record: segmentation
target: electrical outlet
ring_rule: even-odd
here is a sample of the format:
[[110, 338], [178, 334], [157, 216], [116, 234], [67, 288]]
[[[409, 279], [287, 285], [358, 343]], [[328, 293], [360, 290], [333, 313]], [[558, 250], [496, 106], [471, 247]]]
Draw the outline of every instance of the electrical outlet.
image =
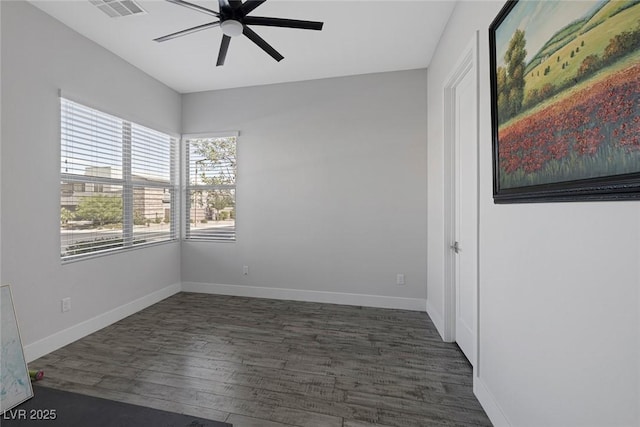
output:
[[71, 298], [69, 297], [65, 298], [64, 297], [61, 301], [61, 308], [62, 312], [66, 312], [70, 311], [71, 307]]
[[243, 267], [243, 275], [248, 275], [249, 273], [249, 266], [245, 265]]
[[405, 283], [405, 278], [404, 274], [400, 273], [397, 274], [397, 279], [396, 281], [397, 285], [404, 285]]

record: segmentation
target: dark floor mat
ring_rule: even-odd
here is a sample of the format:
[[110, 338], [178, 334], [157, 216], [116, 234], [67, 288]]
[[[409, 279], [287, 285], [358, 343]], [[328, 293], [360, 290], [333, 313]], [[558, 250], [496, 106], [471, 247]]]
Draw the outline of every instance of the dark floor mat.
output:
[[5, 427], [29, 426], [66, 427], [135, 427], [140, 426], [169, 427], [232, 427], [231, 424], [175, 413], [90, 396], [34, 385], [34, 397], [9, 411], [0, 417], [0, 426]]

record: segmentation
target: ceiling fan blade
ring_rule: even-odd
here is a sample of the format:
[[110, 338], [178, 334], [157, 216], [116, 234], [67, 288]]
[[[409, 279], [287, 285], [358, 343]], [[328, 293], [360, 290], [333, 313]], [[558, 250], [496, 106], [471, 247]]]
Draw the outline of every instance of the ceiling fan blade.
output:
[[279, 18], [246, 16], [244, 19], [244, 24], [251, 25], [270, 26], [314, 30], [322, 30], [323, 22], [286, 19]]
[[231, 37], [227, 36], [228, 35], [223, 35], [223, 36], [220, 47], [217, 61], [216, 66], [220, 66], [224, 65], [225, 60]]
[[219, 17], [219, 13], [217, 12], [201, 6], [181, 0], [165, 0], [171, 3], [185, 7], [211, 15], [217, 17]]
[[256, 33], [248, 27], [244, 25], [243, 34], [246, 36], [271, 56], [277, 61], [281, 61], [284, 57]]
[[154, 39], [154, 41], [159, 42], [163, 42], [175, 38], [207, 29], [215, 27], [220, 25], [220, 21], [216, 21], [210, 23], [204, 24], [194, 27], [173, 33]]
[[239, 8], [243, 5], [241, 0], [218, 0], [219, 7], [221, 12], [226, 9], [227, 10], [234, 10]]
[[243, 3], [242, 8], [243, 13], [246, 15], [265, 2], [267, 0], [247, 0]]

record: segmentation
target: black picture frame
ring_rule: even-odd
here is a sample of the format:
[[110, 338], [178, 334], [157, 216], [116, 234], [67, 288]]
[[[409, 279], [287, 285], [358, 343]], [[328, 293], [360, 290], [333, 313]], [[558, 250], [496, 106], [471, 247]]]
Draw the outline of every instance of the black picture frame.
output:
[[[585, 2], [532, 2], [508, 0], [489, 27], [491, 109], [493, 164], [493, 203], [526, 203], [640, 199], [640, 48], [640, 2], [619, 10], [621, 2], [596, 3], [591, 10], [585, 10]], [[620, 27], [620, 22], [637, 22], [637, 26], [629, 25]], [[549, 33], [551, 19], [556, 22], [555, 30]], [[617, 34], [611, 35], [610, 29], [615, 27]], [[536, 5], [538, 10], [528, 9]]]

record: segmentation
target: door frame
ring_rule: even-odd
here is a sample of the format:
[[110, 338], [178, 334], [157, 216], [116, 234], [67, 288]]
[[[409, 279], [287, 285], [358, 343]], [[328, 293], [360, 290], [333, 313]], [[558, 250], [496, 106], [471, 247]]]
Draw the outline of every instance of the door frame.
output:
[[[476, 90], [475, 96], [476, 112], [476, 162], [479, 162], [479, 81], [478, 50], [479, 37], [476, 31], [454, 67], [444, 86], [444, 241], [444, 302], [443, 333], [445, 341], [454, 342], [456, 337], [456, 290], [455, 277], [456, 261], [454, 252], [450, 248], [455, 238], [455, 219], [456, 209], [455, 194], [457, 177], [455, 175], [455, 137], [456, 87], [471, 72]], [[474, 357], [473, 366], [478, 367], [479, 317], [479, 224], [476, 224], [476, 242], [478, 255], [476, 277], [476, 307]], [[477, 184], [476, 192], [477, 196], [476, 213], [479, 221], [479, 165], [478, 163], [476, 180]]]

